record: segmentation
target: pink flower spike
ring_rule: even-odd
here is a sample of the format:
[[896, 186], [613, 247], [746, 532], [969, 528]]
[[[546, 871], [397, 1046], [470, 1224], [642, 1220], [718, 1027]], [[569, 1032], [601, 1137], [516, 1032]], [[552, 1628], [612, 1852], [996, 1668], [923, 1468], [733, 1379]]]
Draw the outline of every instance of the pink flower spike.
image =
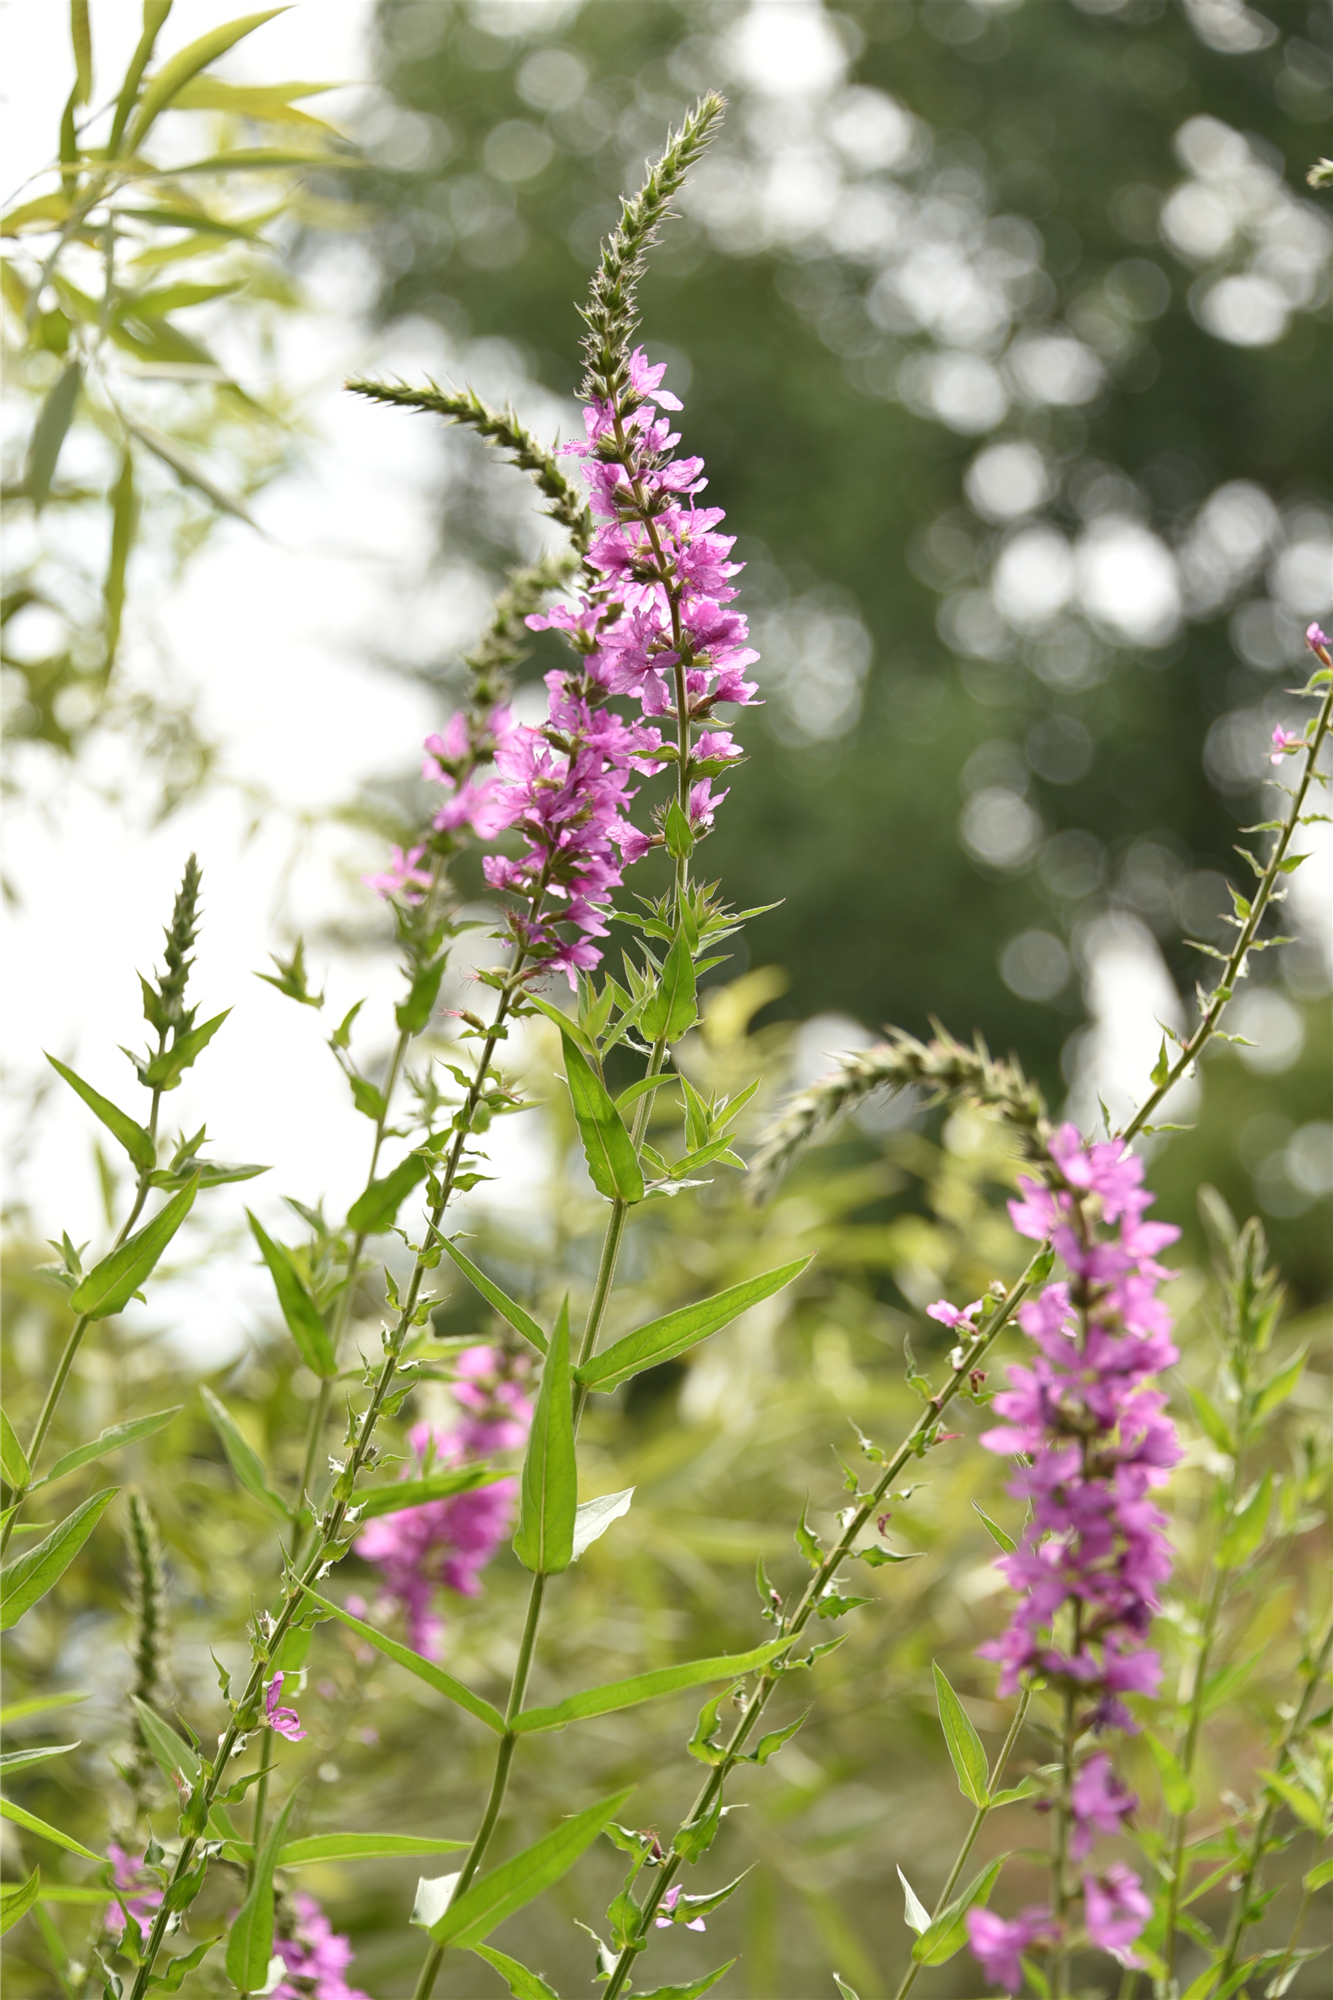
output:
[[1285, 756], [1304, 746], [1304, 735], [1288, 731], [1279, 725], [1273, 730], [1271, 739], [1275, 747], [1274, 751], [1270, 756], [1270, 763], [1274, 766], [1280, 765]]
[[1305, 644], [1313, 651], [1327, 653], [1333, 643], [1317, 622], [1312, 622], [1307, 629], [1305, 635]]
[[265, 1715], [268, 1726], [287, 1739], [293, 1741], [302, 1740], [308, 1734], [300, 1725], [300, 1720], [295, 1710], [278, 1706], [285, 1674], [280, 1671], [275, 1674], [265, 1689]]
[[[663, 1898], [659, 1908], [672, 1913], [676, 1910], [681, 1893], [681, 1886], [677, 1884], [669, 1888]], [[672, 1915], [658, 1914], [654, 1919], [656, 1928], [670, 1928], [674, 1922], [681, 1921]], [[703, 1931], [707, 1928], [701, 1916], [684, 1923], [684, 1927], [696, 1931]]]

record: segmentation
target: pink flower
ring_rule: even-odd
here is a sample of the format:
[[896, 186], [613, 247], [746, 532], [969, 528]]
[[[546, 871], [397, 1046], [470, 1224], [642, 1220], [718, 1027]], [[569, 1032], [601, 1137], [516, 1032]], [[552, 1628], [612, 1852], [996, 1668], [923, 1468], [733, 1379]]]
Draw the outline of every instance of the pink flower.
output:
[[386, 872], [362, 876], [364, 884], [386, 899], [401, 895], [406, 902], [414, 904], [421, 902], [423, 893], [431, 887], [431, 873], [421, 866], [427, 851], [423, 843], [406, 851], [399, 847], [393, 846], [391, 866]]
[[1329, 637], [1323, 631], [1317, 622], [1312, 622], [1305, 632], [1305, 642], [1312, 651], [1322, 651], [1327, 654], [1331, 643]]
[[1112, 1771], [1109, 1755], [1100, 1751], [1088, 1759], [1075, 1774], [1071, 1796], [1072, 1811], [1075, 1824], [1071, 1848], [1074, 1859], [1082, 1860], [1091, 1849], [1096, 1833], [1113, 1834], [1119, 1830], [1120, 1820], [1138, 1804], [1136, 1796], [1123, 1787]]
[[280, 1671], [274, 1674], [264, 1690], [265, 1718], [267, 1725], [277, 1733], [292, 1741], [303, 1740], [308, 1733], [300, 1726], [299, 1715], [292, 1709], [278, 1706], [285, 1675]]
[[1114, 1863], [1099, 1876], [1087, 1875], [1083, 1878], [1085, 1924], [1090, 1941], [1116, 1958], [1122, 1965], [1133, 1966], [1138, 1962], [1130, 1949], [1141, 1933], [1151, 1912], [1151, 1904], [1135, 1874], [1123, 1863]]
[[1303, 734], [1289, 731], [1280, 726], [1274, 728], [1271, 739], [1275, 747], [1269, 762], [1274, 766], [1280, 765], [1286, 756], [1302, 748], [1305, 741]]
[[945, 1300], [937, 1301], [926, 1308], [927, 1315], [950, 1329], [965, 1328], [969, 1333], [975, 1331], [975, 1317], [983, 1302], [979, 1299], [959, 1310]]
[[333, 1932], [329, 1920], [316, 1900], [298, 1891], [290, 1900], [296, 1914], [296, 1925], [291, 1936], [274, 1935], [273, 1950], [286, 1967], [286, 1974], [274, 1989], [270, 2000], [368, 2000], [365, 1994], [349, 1988], [344, 1975], [353, 1955], [348, 1938]]
[[971, 1951], [981, 1965], [987, 1979], [1017, 1993], [1023, 1982], [1021, 1957], [1034, 1943], [1054, 1941], [1059, 1929], [1050, 1913], [1039, 1907], [1024, 1909], [1015, 1919], [1005, 1920], [987, 1909], [974, 1907], [968, 1911], [966, 1920]]
[[[665, 1915], [658, 1913], [654, 1919], [656, 1928], [670, 1928], [674, 1922], [681, 1922], [684, 1927], [696, 1931], [704, 1931], [706, 1927], [703, 1917], [697, 1917], [687, 1922], [682, 1919], [675, 1918], [673, 1914]], [[674, 1913], [677, 1907], [681, 1893], [681, 1885], [675, 1884], [666, 1891], [658, 1910]]]
[[[145, 1866], [142, 1856], [134, 1857], [114, 1842], [109, 1842], [107, 1851], [113, 1866], [113, 1881], [125, 1908], [142, 1929], [146, 1929], [161, 1906], [164, 1891], [157, 1879]], [[119, 1936], [124, 1929], [124, 1914], [119, 1906], [108, 1907], [105, 1921], [108, 1932], [113, 1936]]]

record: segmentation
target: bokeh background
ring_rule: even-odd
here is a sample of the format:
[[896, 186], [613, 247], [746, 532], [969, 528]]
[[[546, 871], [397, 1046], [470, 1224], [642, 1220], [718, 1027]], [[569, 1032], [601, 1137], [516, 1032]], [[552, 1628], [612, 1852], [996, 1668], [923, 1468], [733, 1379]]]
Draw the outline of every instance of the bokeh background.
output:
[[[1327, 10], [1216, 0], [488, 0], [310, 0], [228, 58], [228, 75], [345, 80], [321, 105], [364, 154], [281, 234], [300, 310], [244, 330], [200, 306], [238, 371], [282, 389], [292, 427], [239, 522], [144, 549], [129, 598], [121, 710], [100, 719], [40, 681], [54, 614], [35, 607], [12, 624], [8, 889], [11, 1263], [17, 1364], [34, 1379], [62, 1309], [33, 1273], [41, 1238], [95, 1233], [101, 1204], [82, 1111], [39, 1094], [36, 1049], [45, 1044], [110, 1092], [183, 853], [198, 848], [209, 884], [200, 991], [236, 1012], [179, 1115], [207, 1117], [220, 1154], [275, 1164], [243, 1193], [276, 1230], [285, 1193], [342, 1203], [360, 1187], [356, 1131], [309, 1018], [248, 976], [299, 930], [339, 1013], [364, 992], [362, 1063], [388, 1048], [389, 927], [359, 878], [421, 811], [415, 746], [452, 708], [465, 648], [506, 565], [544, 545], [526, 485], [468, 437], [342, 395], [347, 371], [469, 381], [546, 433], [577, 433], [577, 303], [622, 189], [698, 90], [726, 91], [728, 124], [665, 234], [643, 291], [644, 343], [685, 403], [684, 429], [738, 538], [766, 705], [742, 719], [747, 758], [703, 858], [739, 905], [773, 903], [719, 974], [699, 1074], [766, 1081], [764, 1103], [891, 1021], [920, 1032], [932, 1015], [1019, 1058], [1087, 1126], [1125, 1111], [1207, 967], [1185, 940], [1220, 943], [1238, 826], [1271, 816], [1269, 732], [1299, 715], [1303, 628], [1330, 606], [1328, 268], [1333, 198], [1305, 186], [1333, 99]], [[625, 1535], [581, 1573], [547, 1670], [561, 1688], [650, 1659], [752, 1643], [754, 1558], [793, 1578], [789, 1525], [808, 1491], [831, 1521], [849, 1416], [890, 1436], [907, 1415], [901, 1336], [933, 1296], [969, 1297], [1012, 1260], [999, 1205], [1012, 1166], [992, 1127], [900, 1101], [843, 1133], [773, 1213], [755, 1218], [723, 1186], [646, 1227], [627, 1275], [640, 1310], [812, 1246], [822, 1254], [812, 1287], [600, 1419], [590, 1438], [598, 1487], [641, 1486]], [[820, 1677], [821, 1720], [751, 1786], [720, 1863], [765, 1866], [711, 1927], [752, 2000], [826, 1992], [832, 1963], [870, 2000], [893, 1990], [905, 1950], [894, 1864], [937, 1887], [963, 1823], [932, 1720], [928, 1659], [943, 1657], [989, 1743], [1005, 1721], [969, 1654], [999, 1614], [987, 1542], [967, 1503], [1006, 1508], [996, 1471], [972, 1451], [916, 1502], [906, 1532], [923, 1548]], [[1285, 1341], [1326, 1340], [1333, 1163], [1329, 1009], [1333, 844], [1316, 825], [1281, 921], [1299, 940], [1260, 955], [1229, 1024], [1254, 1044], [1221, 1046], [1170, 1108], [1185, 1130], [1153, 1158], [1160, 1209], [1187, 1232], [1178, 1298], [1193, 1381], [1213, 1368], [1196, 1188], [1206, 1178], [1267, 1226], [1293, 1295]], [[207, 1273], [185, 1256], [88, 1368], [67, 1415], [72, 1438], [207, 1368], [286, 1471], [308, 1384], [283, 1356], [224, 1189]], [[478, 1781], [470, 1747], [322, 1633], [324, 1706], [309, 1752], [309, 1823], [457, 1830]], [[161, 1513], [177, 1590], [177, 1687], [206, 1714], [215, 1619], [246, 1615], [263, 1524], [220, 1506], [228, 1478], [203, 1422], [138, 1468]], [[550, 1245], [580, 1269], [597, 1216], [566, 1171], [572, 1137], [552, 1107], [505, 1129], [502, 1186], [471, 1198], [466, 1218], [509, 1277], [539, 1295]], [[1298, 1450], [1328, 1400], [1317, 1371], [1273, 1449], [1296, 1452], [1290, 1520], [1307, 1538], [1259, 1570], [1237, 1620], [1265, 1665], [1208, 1757], [1218, 1786], [1274, 1712], [1293, 1653], [1290, 1594], [1322, 1561]], [[28, 1632], [19, 1672], [96, 1688], [89, 1738], [115, 1738], [124, 1614], [114, 1537], [94, 1591]], [[536, 1814], [661, 1752], [642, 1812], [667, 1818], [688, 1789], [682, 1708], [532, 1761], [517, 1797]], [[68, 82], [59, 9], [11, 3], [7, 187], [46, 159]], [[402, 1932], [405, 1875], [384, 1868], [313, 1881], [356, 1935], [359, 1981], [379, 1994], [410, 1990], [417, 1941]], [[520, 1577], [505, 1558], [467, 1618], [451, 1615], [451, 1667], [483, 1684], [507, 1670]], [[519, 1947], [577, 1991], [588, 1953], [558, 1897]], [[42, 1807], [71, 1826], [110, 1779], [101, 1749]], [[1203, 1561], [1205, 1450], [1179, 1483], [1181, 1549]], [[122, 66], [139, 10], [93, 1], [99, 63]], [[228, 17], [230, 6], [179, 0], [177, 41]], [[697, 1965], [690, 1939], [670, 1937], [661, 1977]], [[976, 1990], [965, 1958], [934, 1977], [938, 1992]], [[15, 397], [6, 438], [20, 452], [32, 405]], [[56, 560], [20, 526], [11, 561]], [[458, 1296], [440, 1330], [486, 1330]], [[481, 1991], [479, 1972], [450, 1966], [451, 1996]], [[530, 686], [551, 663], [540, 640], [522, 674]]]

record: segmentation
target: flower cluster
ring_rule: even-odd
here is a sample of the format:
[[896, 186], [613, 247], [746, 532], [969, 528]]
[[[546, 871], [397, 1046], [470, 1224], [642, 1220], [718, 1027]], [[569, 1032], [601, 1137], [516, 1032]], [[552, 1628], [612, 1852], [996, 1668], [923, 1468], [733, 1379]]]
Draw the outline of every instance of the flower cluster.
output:
[[[381, 1569], [387, 1595], [404, 1609], [411, 1645], [427, 1658], [440, 1658], [444, 1622], [429, 1609], [433, 1593], [442, 1584], [468, 1597], [480, 1594], [479, 1575], [509, 1529], [516, 1481], [507, 1479], [370, 1520], [359, 1535], [358, 1553]], [[497, 1451], [518, 1449], [525, 1443], [533, 1409], [503, 1352], [479, 1345], [458, 1355], [453, 1393], [462, 1413], [453, 1426], [416, 1425], [408, 1436], [416, 1461], [406, 1476], [419, 1478], [433, 1468], [477, 1462]]]
[[[444, 784], [448, 796], [432, 821], [436, 832], [468, 829], [485, 841], [510, 828], [522, 836], [522, 852], [485, 858], [485, 880], [529, 904], [509, 917], [510, 939], [536, 971], [562, 971], [571, 979], [600, 962], [606, 902], [628, 867], [662, 839], [629, 821], [636, 779], [686, 758], [682, 791], [694, 835], [707, 832], [725, 795], [713, 783], [741, 754], [728, 729], [710, 726], [717, 703], [749, 704], [757, 692], [744, 670], [756, 660], [744, 616], [733, 607], [739, 565], [729, 560], [734, 538], [718, 533], [723, 511], [696, 504], [705, 482], [701, 459], [675, 457], [679, 436], [661, 410], [680, 410], [680, 401], [660, 386], [665, 370], [636, 350], [627, 364], [627, 387], [615, 402], [595, 399], [584, 411], [586, 438], [566, 448], [581, 459], [598, 527], [587, 556], [580, 601], [527, 619], [533, 629], [563, 631], [579, 657], [576, 666], [547, 674], [548, 714], [540, 727], [517, 723], [507, 709], [496, 709], [480, 728], [460, 713], [426, 743], [425, 775]], [[365, 880], [380, 893], [418, 902], [429, 881], [426, 844], [395, 853], [391, 869]], [[628, 696], [639, 708], [629, 719], [607, 705], [610, 698]], [[662, 721], [674, 726], [674, 741], [663, 736]]]
[[[1149, 1497], [1181, 1455], [1162, 1392], [1145, 1385], [1177, 1358], [1168, 1310], [1156, 1292], [1166, 1272], [1156, 1257], [1180, 1232], [1170, 1225], [1143, 1219], [1154, 1197], [1142, 1186], [1144, 1162], [1116, 1141], [1087, 1145], [1070, 1124], [1050, 1139], [1051, 1184], [1022, 1176], [1010, 1213], [1020, 1234], [1052, 1242], [1069, 1275], [1020, 1307], [1019, 1322], [1038, 1352], [1029, 1366], [1014, 1367], [993, 1408], [1004, 1421], [981, 1436], [986, 1449], [1021, 1459], [1009, 1492], [1030, 1505], [1022, 1543], [996, 1564], [1019, 1595], [1007, 1631], [979, 1651], [1001, 1664], [1000, 1693], [1013, 1693], [1023, 1677], [1039, 1676], [1078, 1706], [1077, 1730], [1135, 1727], [1123, 1697], [1156, 1691], [1161, 1662], [1144, 1643], [1172, 1562], [1163, 1516]], [[1115, 1777], [1108, 1753], [1096, 1749], [1069, 1777], [1064, 1805], [1071, 1823], [1069, 1858], [1082, 1863], [1100, 1834], [1113, 1834], [1137, 1802]], [[1135, 1877], [1118, 1865], [1083, 1879], [1084, 1921], [1090, 1942], [1124, 1957], [1150, 1908]], [[977, 1910], [968, 1921], [973, 1949], [991, 1976], [1015, 1989], [1018, 1956], [1033, 1942], [1050, 1942], [1054, 1916], [1031, 1909], [1010, 1922]]]
[[[130, 1916], [143, 1929], [147, 1929], [163, 1900], [163, 1890], [155, 1876], [145, 1866], [144, 1857], [131, 1855], [113, 1840], [107, 1850], [113, 1869], [113, 1884]], [[111, 1935], [118, 1937], [124, 1928], [124, 1914], [120, 1905], [113, 1905], [106, 1915], [106, 1928]]]
[[307, 1894], [297, 1892], [286, 1904], [295, 1914], [295, 1925], [290, 1935], [275, 1934], [273, 1949], [287, 1970], [273, 1991], [271, 2000], [368, 2000], [366, 1995], [348, 1986], [344, 1975], [353, 1955], [348, 1938], [334, 1931], [318, 1902]]

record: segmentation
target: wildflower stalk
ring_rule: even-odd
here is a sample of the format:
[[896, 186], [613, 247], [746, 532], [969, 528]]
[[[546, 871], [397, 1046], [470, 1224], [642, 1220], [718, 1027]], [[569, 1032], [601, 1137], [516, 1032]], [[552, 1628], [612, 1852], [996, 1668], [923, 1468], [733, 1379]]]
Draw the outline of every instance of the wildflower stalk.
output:
[[[1218, 1975], [1218, 1988], [1224, 1991], [1233, 1974], [1245, 1929], [1255, 1920], [1250, 1911], [1272, 1825], [1281, 1804], [1270, 1791], [1250, 1839], [1244, 1864], [1240, 1870], [1222, 1963]], [[1273, 1767], [1278, 1776], [1285, 1775], [1293, 1747], [1297, 1745], [1306, 1728], [1333, 1655], [1333, 1617], [1331, 1613], [1317, 1647], [1308, 1655], [1303, 1668], [1304, 1684], [1300, 1699], [1284, 1730]]]
[[[1049, 1270], [1049, 1252], [1042, 1246], [953, 1365], [948, 1380], [930, 1402], [885, 1467], [871, 1494], [864, 1496], [846, 1522], [838, 1542], [814, 1572], [793, 1612], [782, 1620], [781, 1629], [790, 1646], [761, 1670], [759, 1682], [721, 1755], [692, 1804], [677, 1835], [709, 1818], [785, 1670], [795, 1665], [790, 1655], [840, 1568], [910, 1460], [921, 1455], [945, 1408], [952, 1402], [1024, 1300]], [[619, 2000], [657, 1911], [685, 1860], [674, 1844], [655, 1873], [649, 1894], [608, 1979], [603, 2000]]]
[[[1249, 902], [1233, 893], [1239, 926], [1236, 942], [1224, 962], [1219, 982], [1203, 1000], [1199, 1021], [1172, 1063], [1165, 1062], [1165, 1049], [1153, 1078], [1154, 1088], [1118, 1136], [1128, 1142], [1138, 1135], [1171, 1089], [1188, 1072], [1217, 1030], [1239, 979], [1244, 976], [1250, 951], [1255, 948], [1258, 928], [1275, 895], [1280, 875], [1291, 873], [1302, 857], [1289, 857], [1288, 850], [1297, 826], [1301, 823], [1307, 794], [1317, 774], [1316, 761], [1333, 725], [1333, 682], [1331, 678], [1313, 727], [1304, 738], [1304, 766], [1285, 818], [1249, 830], [1275, 832], [1277, 836], [1271, 853], [1262, 867], [1242, 848], [1258, 876], [1258, 886]], [[1333, 665], [1327, 645], [1309, 642], [1324, 671], [1313, 676], [1310, 692]], [[1223, 956], [1207, 946], [1197, 947], [1216, 957]]]
[[[131, 1581], [131, 1607], [135, 1622], [133, 1698], [152, 1708], [157, 1706], [163, 1679], [166, 1631], [166, 1578], [160, 1541], [152, 1514], [142, 1496], [132, 1489], [128, 1495], [128, 1517], [126, 1539]], [[134, 1724], [135, 1757], [130, 1777], [137, 1818], [137, 1804], [151, 1761], [136, 1710]]]
[[[987, 1785], [987, 1802], [976, 1807], [971, 1825], [930, 1914], [933, 1923], [947, 1906], [986, 1819], [994, 1808], [992, 1798], [999, 1787], [1010, 1756], [1023, 1727], [1032, 1696], [1031, 1688], [1026, 1686], [1022, 1690], [1014, 1717], [1000, 1750], [989, 1773]], [[905, 2000], [922, 1969], [922, 1963], [913, 1957], [893, 2000]]]
[[[1060, 1780], [1053, 1811], [1052, 1850], [1053, 1909], [1057, 1930], [1050, 1975], [1051, 2000], [1065, 2000], [1068, 1973], [1067, 1912], [1077, 1893], [1070, 1879], [1070, 1840], [1073, 1824], [1073, 1785], [1075, 1773], [1075, 1747], [1079, 1733], [1077, 1691], [1071, 1684], [1064, 1692], [1060, 1745]], [[1077, 1657], [1081, 1642], [1081, 1607], [1076, 1607], [1070, 1653]]]
[[[170, 1038], [187, 1031], [194, 1014], [185, 1011], [183, 1000], [192, 961], [188, 956], [197, 932], [201, 871], [193, 853], [186, 861], [163, 951], [166, 969], [157, 984], [156, 995], [144, 980], [145, 1007], [154, 1002], [158, 1042], [149, 1064], [167, 1054]], [[25, 1451], [30, 1478], [11, 1492], [9, 1508], [0, 1536], [0, 1556], [7, 1549], [22, 1508], [34, 1482], [38, 1458], [77, 1355], [93, 1318], [81, 1314], [69, 1333]], [[139, 1167], [131, 1207], [107, 1254], [112, 1254], [129, 1239], [151, 1192], [153, 1167]], [[147, 1131], [155, 1152], [163, 1085], [152, 1083]]]

